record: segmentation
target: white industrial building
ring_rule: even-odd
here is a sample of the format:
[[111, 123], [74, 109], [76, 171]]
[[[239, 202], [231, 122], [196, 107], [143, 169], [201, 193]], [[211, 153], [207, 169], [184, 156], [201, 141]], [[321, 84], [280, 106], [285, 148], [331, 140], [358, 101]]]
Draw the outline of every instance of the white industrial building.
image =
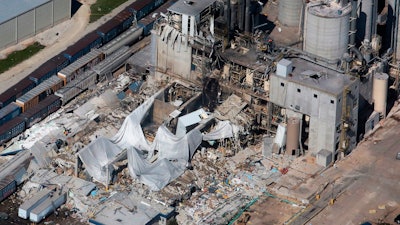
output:
[[[203, 42], [213, 38], [214, 24], [214, 16], [212, 15], [212, 11], [215, 7], [215, 0], [204, 0], [200, 1], [178, 1], [167, 10], [171, 13], [170, 17], [172, 24], [165, 23], [160, 25], [156, 37], [157, 42], [156, 47], [156, 61], [157, 69], [156, 73], [176, 74], [186, 79], [194, 79], [192, 72], [194, 70], [192, 62], [192, 46], [196, 43]], [[206, 28], [200, 26], [205, 23], [209, 24]]]
[[18, 1], [0, 0], [0, 50], [8, 46], [13, 45], [23, 40], [33, 36], [47, 28], [51, 27], [71, 17], [71, 0], [22, 0]]
[[[302, 59], [295, 58], [290, 60], [283, 59], [278, 63], [276, 73], [271, 74], [270, 85], [270, 101], [286, 109], [287, 118], [295, 117], [308, 120], [306, 125], [307, 127], [308, 137], [306, 142], [310, 151], [315, 155], [322, 151], [328, 151], [335, 155], [341, 150], [345, 151], [353, 149], [356, 145], [358, 117], [358, 105], [359, 87], [360, 83], [358, 78], [340, 73], [335, 71], [315, 64]], [[295, 142], [300, 139], [295, 136]]]

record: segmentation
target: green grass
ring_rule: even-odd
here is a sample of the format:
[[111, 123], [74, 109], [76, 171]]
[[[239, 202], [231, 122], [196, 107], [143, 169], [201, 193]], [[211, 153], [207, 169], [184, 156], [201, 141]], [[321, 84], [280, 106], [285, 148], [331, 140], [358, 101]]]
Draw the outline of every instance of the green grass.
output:
[[45, 47], [46, 46], [44, 46], [37, 42], [36, 42], [24, 49], [19, 51], [16, 51], [8, 55], [7, 58], [3, 59], [0, 60], [0, 74], [6, 71], [12, 67], [18, 64], [34, 55], [38, 52]]
[[114, 9], [128, 0], [98, 0], [92, 5], [91, 6], [91, 11], [90, 20], [89, 22], [91, 23], [97, 20], [103, 16], [109, 13]]

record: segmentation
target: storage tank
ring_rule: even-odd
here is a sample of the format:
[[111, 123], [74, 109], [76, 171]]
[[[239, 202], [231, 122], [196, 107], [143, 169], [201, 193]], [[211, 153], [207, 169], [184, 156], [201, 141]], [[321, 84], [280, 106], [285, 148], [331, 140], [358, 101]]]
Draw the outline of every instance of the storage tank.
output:
[[303, 0], [280, 0], [279, 3], [279, 9], [278, 19], [280, 23], [281, 24], [287, 26], [299, 26], [299, 23], [301, 19], [301, 11], [303, 4]]
[[289, 117], [287, 123], [287, 130], [286, 149], [286, 154], [294, 155], [298, 154], [295, 151], [299, 149], [299, 145], [300, 125], [300, 119], [295, 117]]
[[362, 40], [366, 39], [370, 41], [372, 41], [372, 35], [375, 34], [376, 30], [377, 9], [377, 0], [363, 0], [361, 3], [361, 11], [358, 21], [359, 19], [360, 28], [362, 29], [359, 29], [360, 34], [359, 34], [362, 38]]
[[305, 21], [305, 27], [304, 50], [315, 55], [331, 60], [335, 60], [341, 58], [343, 54], [347, 51], [349, 39], [349, 30], [351, 9], [351, 5], [350, 3], [345, 6], [332, 2], [329, 4], [318, 4], [308, 5]]
[[374, 111], [381, 113], [384, 118], [386, 115], [386, 102], [387, 98], [388, 82], [388, 78], [389, 78], [388, 74], [384, 73], [377, 73], [374, 75], [373, 84], [373, 91], [372, 96], [374, 104]]

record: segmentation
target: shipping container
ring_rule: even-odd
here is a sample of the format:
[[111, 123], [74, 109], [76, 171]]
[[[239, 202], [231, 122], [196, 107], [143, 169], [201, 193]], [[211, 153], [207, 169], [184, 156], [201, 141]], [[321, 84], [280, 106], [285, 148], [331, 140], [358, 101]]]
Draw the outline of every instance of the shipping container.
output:
[[20, 134], [24, 131], [25, 131], [25, 123], [24, 119], [19, 116], [11, 120], [0, 126], [0, 144], [2, 144], [6, 142]]
[[52, 94], [63, 86], [63, 82], [60, 78], [56, 76], [53, 76], [48, 79], [42, 83], [40, 84], [30, 91], [16, 100], [16, 104], [17, 104], [22, 108], [22, 112], [24, 112], [30, 108], [31, 108], [36, 105], [41, 101], [45, 99], [47, 96]]
[[9, 175], [4, 178], [3, 177], [0, 181], [0, 202], [2, 201], [12, 194], [16, 191], [17, 187], [16, 181], [14, 180], [13, 176]]
[[8, 89], [0, 95], [0, 108], [2, 108], [9, 104], [32, 89], [37, 85], [27, 76], [19, 82]]
[[21, 113], [21, 107], [16, 104], [16, 103], [13, 102], [1, 109], [0, 110], [0, 126], [9, 121], [17, 116]]
[[50, 114], [56, 111], [60, 108], [61, 104], [61, 102], [60, 97], [54, 95], [50, 95], [45, 99], [25, 112], [20, 115], [25, 121], [26, 123], [26, 129], [29, 128], [35, 124], [39, 122], [45, 118]]

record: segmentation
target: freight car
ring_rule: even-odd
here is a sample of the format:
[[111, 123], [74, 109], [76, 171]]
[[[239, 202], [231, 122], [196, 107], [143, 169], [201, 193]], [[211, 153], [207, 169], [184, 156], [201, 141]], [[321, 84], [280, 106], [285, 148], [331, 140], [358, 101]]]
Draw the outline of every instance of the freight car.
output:
[[[100, 47], [103, 43], [102, 38], [95, 32], [97, 31], [92, 31], [94, 32], [89, 33], [72, 45], [70, 46], [62, 53], [64, 57], [68, 59], [70, 64], [74, 62], [79, 58], [87, 53], [92, 49]], [[57, 72], [60, 71], [59, 69]]]
[[14, 118], [4, 124], [0, 126], [0, 145], [10, 140], [25, 131], [25, 129], [30, 127], [36, 123], [43, 119], [60, 108], [61, 105], [61, 101], [59, 97], [54, 95], [50, 95], [43, 101], [33, 107], [29, 109], [25, 112]]
[[[89, 33], [81, 39], [61, 53], [49, 60], [18, 83], [7, 90], [0, 95], [0, 108], [4, 107], [14, 101], [45, 80], [58, 72], [68, 65], [77, 60], [79, 57], [84, 55], [94, 48], [97, 48], [111, 41], [109, 37], [117, 35], [128, 29], [134, 19], [139, 20], [161, 5], [168, 0], [137, 0], [125, 8], [120, 14], [113, 17], [113, 21], [108, 24], [104, 24], [96, 30]], [[109, 27], [104, 29], [111, 24], [118, 28]], [[129, 13], [130, 17], [126, 17]], [[121, 24], [117, 24], [118, 20]], [[99, 33], [103, 34], [103, 38], [100, 34]], [[108, 30], [110, 34], [105, 31]]]
[[49, 95], [54, 93], [55, 92], [63, 86], [63, 81], [58, 77], [54, 75], [27, 93], [16, 100], [16, 104], [17, 104], [21, 107], [22, 111], [23, 112], [24, 112], [36, 105], [43, 100]]
[[[21, 133], [27, 128], [31, 126], [59, 108], [61, 104], [65, 104], [80, 93], [98, 81], [98, 74], [104, 74], [113, 68], [124, 58], [130, 55], [127, 47], [120, 47], [123, 45], [128, 45], [133, 43], [141, 37], [149, 34], [155, 19], [154, 14], [150, 14], [155, 8], [160, 7], [154, 13], [166, 12], [166, 9], [175, 1], [159, 0], [138, 0], [125, 8], [121, 14], [114, 17], [112, 22], [90, 33], [58, 55], [49, 60], [29, 75], [0, 95], [0, 109], [15, 101], [20, 107], [18, 113], [13, 114], [13, 118], [9, 120], [0, 126], [0, 145]], [[70, 73], [61, 79], [57, 76], [53, 76], [68, 66], [71, 65], [70, 69]], [[108, 60], [104, 60], [103, 64], [104, 68], [95, 67], [90, 71], [93, 66], [103, 60], [105, 55], [109, 55]], [[110, 37], [116, 34], [118, 35], [128, 29], [118, 40], [111, 42]], [[99, 35], [109, 24], [115, 24], [114, 28], [108, 27], [110, 34], [106, 33]], [[46, 100], [46, 98], [56, 92], [58, 93], [58, 100], [53, 98]], [[137, 20], [142, 19], [142, 21], [138, 21], [137, 26], [130, 26], [135, 19]], [[86, 71], [78, 80], [79, 73]], [[91, 50], [96, 54], [87, 55]], [[53, 104], [50, 108], [42, 109], [49, 105]], [[111, 61], [112, 58], [117, 58], [116, 62]], [[64, 85], [65, 89], [58, 91]], [[95, 49], [103, 45], [102, 49]], [[22, 112], [19, 116], [15, 116]]]
[[67, 103], [81, 93], [91, 86], [96, 84], [97, 82], [97, 74], [94, 72], [90, 70], [81, 75], [77, 78], [69, 83], [65, 86], [56, 92], [55, 95], [59, 96], [61, 99], [63, 105]]
[[30, 74], [29, 77], [32, 81], [34, 81], [36, 85], [38, 85], [52, 76], [62, 69], [66, 67], [69, 63], [67, 59], [61, 55], [59, 54], [47, 61]]
[[9, 121], [17, 116], [21, 113], [21, 109], [16, 103], [12, 102], [12, 103], [1, 109], [0, 110], [0, 126]]
[[17, 188], [17, 184], [13, 176], [10, 175], [0, 180], [0, 202], [15, 192]]
[[18, 116], [11, 120], [0, 126], [0, 144], [2, 144], [8, 141], [25, 131], [25, 123], [24, 119]]
[[26, 93], [35, 87], [37, 85], [28, 77], [26, 77], [19, 82], [8, 89], [0, 95], [0, 108], [2, 108], [13, 102], [18, 98]]
[[57, 76], [63, 80], [64, 84], [65, 85], [75, 79], [75, 77], [94, 66], [96, 64], [104, 59], [104, 54], [101, 50], [97, 49], [93, 49], [93, 50], [83, 56], [76, 61], [57, 73]]
[[60, 108], [61, 104], [61, 102], [60, 97], [59, 97], [55, 95], [50, 95], [44, 100], [27, 111], [21, 114], [20, 117], [24, 119], [26, 129], [41, 121], [42, 120], [52, 113], [56, 111]]

